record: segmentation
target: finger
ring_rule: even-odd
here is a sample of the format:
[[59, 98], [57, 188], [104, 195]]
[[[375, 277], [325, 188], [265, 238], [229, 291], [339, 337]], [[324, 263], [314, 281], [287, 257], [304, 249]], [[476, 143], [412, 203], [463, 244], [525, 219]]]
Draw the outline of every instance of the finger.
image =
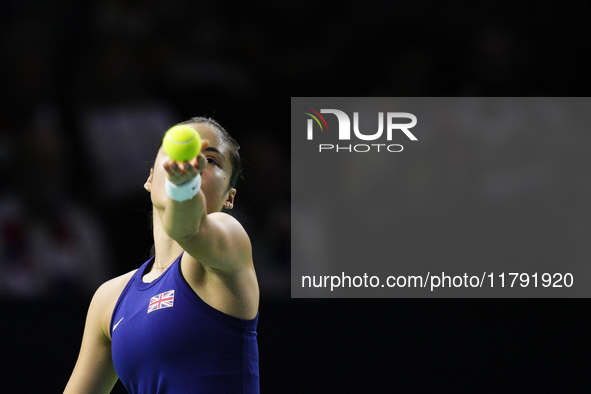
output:
[[191, 178], [194, 178], [198, 173], [198, 169], [196, 169], [193, 165], [189, 164], [186, 168], [187, 175]]
[[209, 141], [207, 140], [202, 140], [201, 143], [201, 151], [199, 152], [203, 152], [203, 150], [209, 146]]
[[193, 165], [196, 169], [198, 173], [202, 172], [205, 167], [204, 164], [206, 161], [205, 157], [203, 153], [200, 153], [194, 160]]
[[182, 163], [182, 170], [183, 170], [185, 174], [187, 174], [192, 170], [192, 166], [190, 162], [188, 161]]
[[172, 168], [173, 164], [175, 164], [175, 161], [171, 159], [168, 159], [164, 161], [163, 164], [166, 167]]
[[182, 171], [179, 167], [178, 163], [172, 160], [167, 161], [162, 164], [164, 168], [171, 179], [175, 179], [183, 175]]
[[203, 168], [204, 170], [207, 164], [207, 159], [204, 154], [200, 155], [199, 154], [198, 161], [198, 167], [200, 171], [203, 171]]
[[181, 174], [181, 172], [178, 163], [173, 161], [174, 162], [170, 163], [170, 170], [169, 175], [170, 173], [171, 177], [178, 178]]
[[195, 158], [188, 162], [186, 168], [188, 173], [194, 174], [198, 169], [198, 162], [197, 158]]

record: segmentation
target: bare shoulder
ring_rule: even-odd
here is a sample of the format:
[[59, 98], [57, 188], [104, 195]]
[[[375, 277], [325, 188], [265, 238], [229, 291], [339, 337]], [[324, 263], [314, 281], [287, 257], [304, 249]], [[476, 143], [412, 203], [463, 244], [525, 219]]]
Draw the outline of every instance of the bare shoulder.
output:
[[215, 212], [208, 215], [208, 219], [216, 221], [218, 224], [223, 226], [230, 231], [231, 231], [233, 236], [238, 236], [241, 241], [247, 241], [250, 247], [250, 241], [248, 235], [246, 231], [240, 222], [233, 216], [223, 212]]
[[193, 290], [201, 299], [214, 308], [222, 312], [241, 319], [252, 319], [257, 315], [259, 300], [259, 289], [253, 261], [251, 243], [247, 233], [238, 220], [225, 213], [210, 213], [207, 218], [207, 229], [185, 243], [180, 243], [186, 253], [181, 261], [181, 267], [183, 275]]
[[137, 270], [134, 270], [114, 278], [107, 281], [100, 286], [95, 293], [95, 297], [106, 298], [110, 298], [116, 292], [116, 299], [123, 290], [125, 286], [130, 279]]
[[191, 256], [205, 266], [215, 270], [223, 271], [227, 273], [236, 273], [242, 270], [246, 267], [252, 265], [252, 248], [250, 240], [245, 230], [238, 220], [226, 213], [216, 212], [208, 215], [201, 223], [198, 232], [188, 237], [176, 240], [183, 249]]
[[250, 239], [246, 231], [240, 222], [232, 216], [226, 213], [220, 212], [208, 214], [208, 221], [215, 223], [213, 227], [226, 236], [221, 239], [225, 241], [218, 243], [221, 253], [217, 257], [227, 258], [232, 261], [252, 264], [252, 247]]
[[108, 281], [99, 287], [95, 293], [89, 307], [82, 342], [78, 359], [64, 393], [110, 393], [117, 380], [117, 375], [112, 362], [111, 353], [111, 344], [109, 329], [111, 314], [119, 296], [135, 271], [133, 271]]
[[137, 270], [134, 270], [112, 279], [104, 283], [98, 288], [93, 297], [89, 310], [89, 317], [94, 316], [100, 325], [105, 336], [110, 339], [109, 329], [111, 316], [118, 299], [126, 285]]

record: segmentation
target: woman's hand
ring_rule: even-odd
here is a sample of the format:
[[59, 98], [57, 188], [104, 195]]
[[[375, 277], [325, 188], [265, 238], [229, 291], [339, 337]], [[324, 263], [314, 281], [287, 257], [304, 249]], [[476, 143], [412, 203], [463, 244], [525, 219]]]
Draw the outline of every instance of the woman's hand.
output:
[[207, 164], [207, 159], [203, 152], [203, 151], [208, 145], [208, 141], [203, 139], [202, 144], [201, 151], [197, 157], [189, 161], [183, 162], [176, 162], [169, 158], [162, 164], [170, 181], [176, 185], [181, 185], [189, 181], [194, 178], [204, 170]]

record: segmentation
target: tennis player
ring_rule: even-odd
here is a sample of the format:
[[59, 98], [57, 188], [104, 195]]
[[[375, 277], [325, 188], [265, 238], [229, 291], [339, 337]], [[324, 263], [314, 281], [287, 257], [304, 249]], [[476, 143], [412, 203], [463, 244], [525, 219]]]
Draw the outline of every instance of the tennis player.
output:
[[240, 172], [239, 145], [217, 122], [208, 118], [194, 118], [184, 123], [195, 127], [204, 141], [200, 155], [189, 162], [173, 162], [160, 148], [145, 187], [150, 193], [153, 206], [153, 230], [155, 254], [138, 269], [106, 282], [96, 291], [89, 308], [79, 357], [65, 390], [65, 394], [110, 393], [118, 378], [131, 394], [234, 393], [259, 393], [258, 350], [256, 336], [258, 317], [259, 289], [253, 264], [250, 240], [244, 229], [236, 219], [220, 211], [232, 208], [236, 194], [235, 184]]

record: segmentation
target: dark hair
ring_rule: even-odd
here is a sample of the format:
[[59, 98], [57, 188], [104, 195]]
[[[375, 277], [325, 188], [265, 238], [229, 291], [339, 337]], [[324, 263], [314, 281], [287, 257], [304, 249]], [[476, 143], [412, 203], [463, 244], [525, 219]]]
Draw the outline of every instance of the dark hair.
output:
[[229, 157], [232, 167], [229, 188], [234, 188], [241, 174], [242, 168], [241, 158], [239, 152], [240, 146], [237, 142], [218, 122], [211, 118], [203, 117], [194, 117], [178, 124], [192, 124], [190, 123], [206, 124], [219, 131], [225, 142], [227, 142], [229, 146]]

